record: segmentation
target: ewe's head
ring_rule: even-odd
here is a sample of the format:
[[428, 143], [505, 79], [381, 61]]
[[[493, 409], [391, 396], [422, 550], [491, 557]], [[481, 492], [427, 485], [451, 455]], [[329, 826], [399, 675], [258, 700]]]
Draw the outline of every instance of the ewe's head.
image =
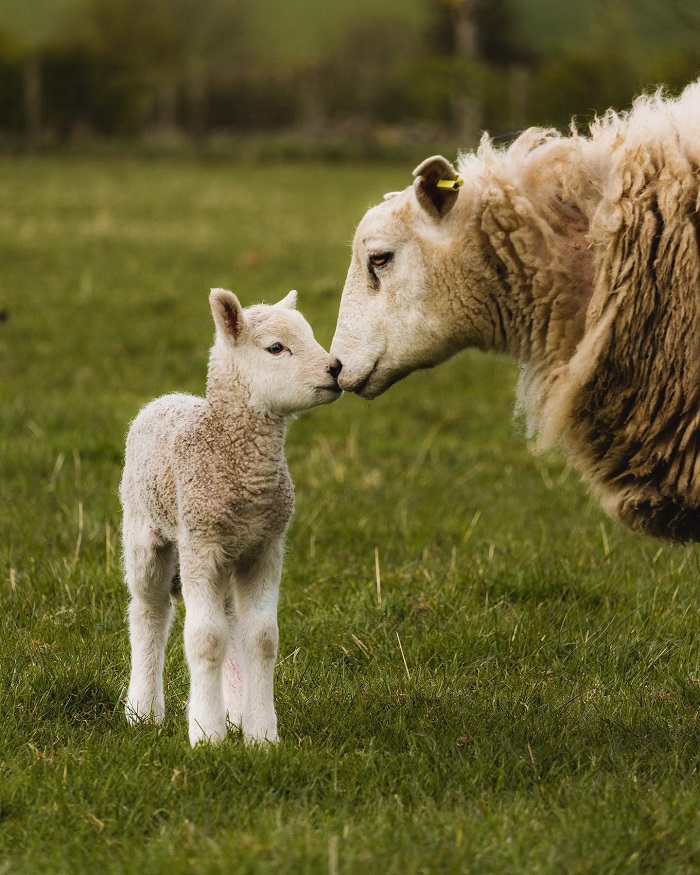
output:
[[315, 341], [311, 327], [296, 307], [297, 294], [294, 290], [276, 305], [257, 305], [243, 309], [233, 292], [215, 288], [210, 295], [210, 303], [217, 331], [216, 342], [212, 352], [212, 363], [227, 360], [232, 362], [236, 373], [250, 393], [252, 403], [258, 410], [285, 416], [319, 405], [329, 403], [340, 396], [341, 391], [336, 382], [337, 362]]
[[433, 366], [453, 354], [459, 348], [445, 323], [449, 320], [449, 302], [446, 285], [450, 273], [446, 266], [455, 242], [455, 224], [450, 213], [457, 200], [462, 181], [452, 165], [440, 156], [425, 160], [414, 172], [416, 183], [405, 191], [387, 195], [383, 203], [369, 210], [359, 225], [354, 238], [352, 259], [342, 296], [337, 326], [331, 350], [343, 365], [338, 380], [342, 388], [371, 399], [415, 369]]

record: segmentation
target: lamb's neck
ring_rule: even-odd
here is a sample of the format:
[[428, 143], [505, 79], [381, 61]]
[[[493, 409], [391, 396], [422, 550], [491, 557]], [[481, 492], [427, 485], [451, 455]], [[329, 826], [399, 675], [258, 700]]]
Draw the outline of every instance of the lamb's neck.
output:
[[231, 362], [221, 362], [210, 360], [206, 396], [210, 413], [222, 431], [238, 435], [244, 430], [251, 436], [251, 445], [256, 447], [266, 456], [272, 459], [282, 456], [286, 434], [286, 418], [256, 406], [253, 396], [243, 377]]

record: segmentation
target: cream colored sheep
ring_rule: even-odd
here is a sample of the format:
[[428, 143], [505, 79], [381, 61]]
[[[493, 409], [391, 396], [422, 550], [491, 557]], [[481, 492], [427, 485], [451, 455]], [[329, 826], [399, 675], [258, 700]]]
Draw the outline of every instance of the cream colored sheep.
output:
[[341, 360], [340, 387], [371, 399], [416, 368], [431, 367], [466, 347], [508, 351], [523, 365], [518, 400], [542, 446], [561, 443], [610, 513], [635, 529], [677, 540], [700, 539], [700, 82], [690, 85], [677, 100], [658, 95], [638, 99], [628, 114], [607, 113], [585, 136], [529, 129], [503, 152], [485, 138], [476, 154], [461, 157], [458, 171], [442, 157], [430, 158], [416, 169], [414, 187], [393, 195], [367, 213], [358, 227], [331, 352]]
[[277, 607], [285, 531], [294, 507], [294, 494], [284, 455], [287, 416], [334, 400], [341, 394], [334, 378], [334, 361], [314, 339], [310, 326], [296, 308], [296, 291], [274, 306], [259, 305], [243, 310], [233, 293], [216, 288], [209, 297], [217, 334], [210, 356], [206, 398], [177, 394], [158, 398], [142, 409], [129, 430], [120, 492], [123, 509], [123, 542], [125, 573], [131, 597], [129, 612], [132, 665], [126, 708], [128, 719], [162, 719], [164, 712], [163, 677], [164, 654], [172, 614], [171, 595], [180, 590], [185, 604], [185, 648], [191, 683], [188, 715], [190, 741], [219, 740], [226, 734], [227, 721], [240, 726], [247, 741], [277, 740], [277, 723], [273, 699], [273, 676], [278, 644]]

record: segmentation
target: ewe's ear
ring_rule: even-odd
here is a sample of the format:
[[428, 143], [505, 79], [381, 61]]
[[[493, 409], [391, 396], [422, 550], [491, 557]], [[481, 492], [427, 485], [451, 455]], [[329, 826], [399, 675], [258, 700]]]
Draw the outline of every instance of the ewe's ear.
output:
[[427, 159], [412, 172], [415, 177], [414, 188], [418, 201], [425, 211], [434, 219], [443, 218], [452, 208], [456, 202], [459, 188], [464, 182], [451, 163], [441, 156], [434, 156]]
[[296, 309], [297, 304], [297, 300], [298, 294], [296, 290], [291, 290], [287, 295], [287, 296], [277, 303], [275, 306], [281, 308], [292, 309]]
[[235, 342], [239, 340], [244, 329], [245, 322], [242, 308], [235, 294], [223, 289], [212, 289], [210, 295], [210, 304], [217, 332]]

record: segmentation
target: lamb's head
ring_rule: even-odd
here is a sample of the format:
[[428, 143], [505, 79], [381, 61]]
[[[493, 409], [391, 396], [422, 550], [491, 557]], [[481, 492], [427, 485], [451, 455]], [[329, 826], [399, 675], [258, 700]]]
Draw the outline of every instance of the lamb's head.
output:
[[434, 366], [462, 347], [450, 326], [449, 260], [453, 257], [457, 224], [451, 211], [457, 201], [462, 180], [447, 159], [438, 156], [426, 160], [414, 172], [415, 184], [404, 191], [387, 195], [383, 203], [369, 210], [359, 224], [354, 238], [352, 259], [342, 296], [337, 326], [331, 349], [343, 366], [338, 381], [344, 390], [353, 391], [366, 398], [373, 398], [415, 369]]
[[233, 292], [215, 288], [210, 295], [210, 303], [217, 331], [216, 341], [212, 350], [210, 368], [216, 367], [219, 372], [235, 373], [250, 393], [251, 402], [258, 410], [285, 416], [333, 401], [342, 393], [335, 379], [340, 366], [316, 341], [310, 325], [296, 308], [297, 294], [294, 290], [274, 306], [261, 304], [243, 309]]

